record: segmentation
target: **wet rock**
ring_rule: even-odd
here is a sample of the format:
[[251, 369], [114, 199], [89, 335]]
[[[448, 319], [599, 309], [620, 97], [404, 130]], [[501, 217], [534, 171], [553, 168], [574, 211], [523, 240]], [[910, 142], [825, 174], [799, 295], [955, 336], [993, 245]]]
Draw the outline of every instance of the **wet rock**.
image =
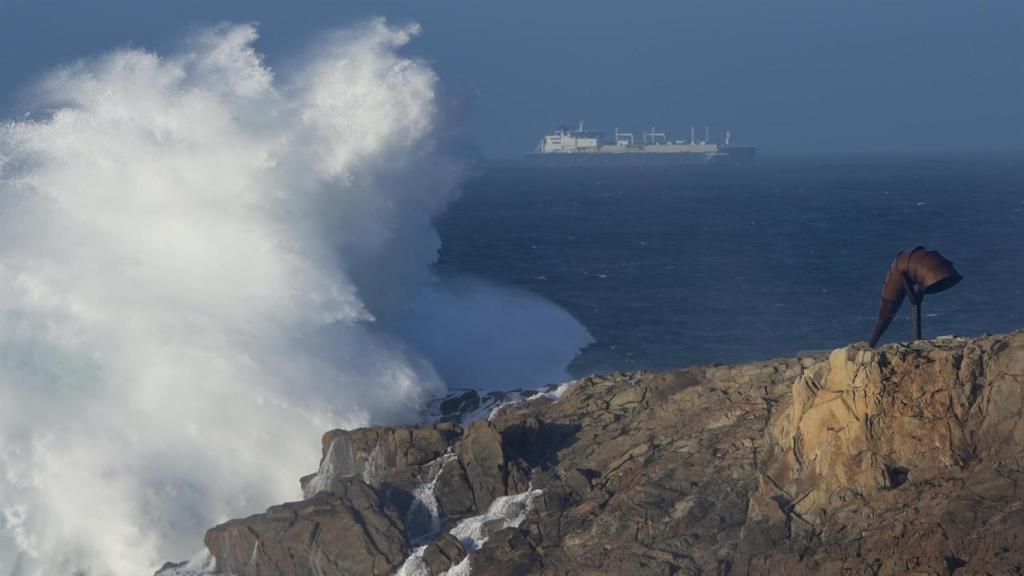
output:
[[204, 541], [207, 547], [216, 559], [217, 570], [239, 576], [249, 576], [326, 574], [351, 576], [386, 575], [393, 573], [409, 553], [401, 517], [382, 500], [372, 488], [356, 477], [336, 482], [334, 493], [322, 492], [307, 500], [271, 507], [266, 513], [228, 522], [208, 531]]
[[160, 567], [154, 574], [154, 576], [159, 576], [163, 575], [172, 574], [175, 570], [184, 567], [189, 563], [186, 561], [182, 561], [180, 562], [167, 562]]
[[423, 559], [433, 574], [442, 574], [454, 565], [460, 563], [465, 557], [465, 551], [459, 540], [450, 534], [445, 534], [437, 540], [428, 545], [423, 553]]
[[506, 494], [505, 459], [501, 435], [489, 421], [483, 420], [472, 423], [467, 429], [458, 450], [458, 459], [464, 468], [467, 481], [471, 490], [476, 511], [486, 510], [494, 499]]
[[465, 415], [477, 410], [480, 406], [481, 401], [479, 393], [474, 390], [469, 390], [461, 394], [449, 396], [438, 405], [442, 421], [447, 421], [460, 422]]
[[411, 491], [416, 485], [430, 481], [435, 470], [425, 468], [446, 452], [452, 441], [460, 435], [461, 431], [456, 425], [444, 423], [435, 425], [412, 428], [394, 428], [374, 427], [350, 431], [334, 430], [325, 433], [322, 439], [323, 454], [318, 473], [301, 478], [303, 493], [307, 498], [322, 490], [333, 491], [335, 483], [354, 476], [360, 477], [375, 488], [385, 484]]
[[444, 464], [435, 482], [435, 493], [439, 508], [444, 516], [453, 519], [474, 515], [477, 510], [472, 489], [462, 464], [458, 459], [452, 459]]

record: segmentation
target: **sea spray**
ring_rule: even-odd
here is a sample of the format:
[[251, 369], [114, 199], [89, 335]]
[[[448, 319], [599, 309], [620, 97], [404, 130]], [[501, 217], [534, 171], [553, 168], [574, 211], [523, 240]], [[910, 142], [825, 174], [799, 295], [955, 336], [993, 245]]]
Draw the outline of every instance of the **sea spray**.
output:
[[[0, 125], [0, 574], [150, 574], [165, 559], [192, 557], [207, 527], [300, 496], [297, 479], [319, 459], [318, 438], [326, 429], [411, 420], [444, 386], [435, 361], [451, 384], [480, 387], [515, 374], [525, 386], [554, 381], [589, 336], [567, 313], [534, 297], [523, 297], [477, 282], [452, 288], [430, 272], [441, 242], [430, 222], [457, 194], [459, 169], [433, 145], [437, 79], [428, 66], [397, 53], [419, 30], [374, 21], [322, 39], [295, 70], [270, 70], [253, 46], [257, 36], [253, 26], [224, 24], [197, 34], [178, 52], [164, 56], [132, 48], [70, 65], [49, 75], [38, 88], [32, 115]], [[464, 335], [483, 331], [502, 336], [482, 339]], [[446, 338], [460, 350], [435, 345]]]
[[519, 494], [498, 497], [491, 504], [486, 513], [462, 520], [451, 529], [450, 533], [459, 539], [466, 551], [470, 552], [478, 549], [487, 541], [490, 535], [508, 527], [517, 527], [524, 521], [531, 510], [533, 499], [542, 495], [544, 491], [537, 489], [531, 489]]
[[427, 465], [436, 468], [430, 482], [422, 483], [413, 490], [412, 496], [413, 500], [406, 513], [405, 522], [407, 539], [414, 545], [429, 539], [437, 534], [442, 526], [442, 516], [439, 503], [436, 496], [436, 485], [446, 462], [457, 458], [454, 453], [449, 452]]
[[412, 495], [414, 500], [406, 514], [406, 532], [409, 539], [414, 544], [422, 541], [437, 533], [441, 527], [441, 519], [439, 511], [439, 505], [436, 498], [434, 483], [428, 483], [417, 486]]
[[[464, 559], [439, 576], [468, 576], [471, 572], [471, 558], [468, 554], [478, 549], [485, 544], [490, 535], [506, 528], [520, 526], [532, 509], [533, 500], [543, 494], [542, 490], [532, 488], [523, 493], [495, 498], [485, 513], [461, 520], [448, 532], [459, 539], [467, 555]], [[433, 576], [423, 557], [427, 546], [421, 546], [414, 549], [399, 568], [395, 576]]]

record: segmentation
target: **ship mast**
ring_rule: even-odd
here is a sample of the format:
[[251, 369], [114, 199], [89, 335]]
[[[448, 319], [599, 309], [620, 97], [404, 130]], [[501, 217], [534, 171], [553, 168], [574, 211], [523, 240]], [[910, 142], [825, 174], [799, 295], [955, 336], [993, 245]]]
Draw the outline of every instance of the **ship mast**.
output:
[[661, 138], [661, 143], [664, 144], [667, 142], [667, 133], [657, 132], [655, 127], [653, 125], [650, 132], [644, 132], [643, 136], [644, 138], [644, 144], [657, 145], [659, 137]]

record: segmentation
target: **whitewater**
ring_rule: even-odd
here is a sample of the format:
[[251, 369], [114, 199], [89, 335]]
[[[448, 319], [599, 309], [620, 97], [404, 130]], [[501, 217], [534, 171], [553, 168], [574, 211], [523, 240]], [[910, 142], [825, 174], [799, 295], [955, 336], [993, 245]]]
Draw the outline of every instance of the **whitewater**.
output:
[[527, 386], [566, 380], [565, 367], [590, 339], [585, 329], [563, 310], [539, 298], [469, 278], [441, 279], [432, 270], [441, 242], [431, 222], [457, 196], [464, 168], [439, 145], [439, 80], [427, 63], [401, 54], [420, 29], [373, 20], [317, 39], [289, 69], [271, 69], [255, 47], [259, 36], [253, 25], [225, 24], [199, 31], [169, 55], [131, 48], [72, 63], [48, 74], [31, 91], [30, 112], [0, 124], [0, 576], [149, 574], [165, 561], [193, 557], [206, 529], [221, 521], [261, 511], [270, 504], [302, 498], [297, 479], [317, 467], [320, 435], [329, 428], [410, 422], [449, 385], [464, 387]]

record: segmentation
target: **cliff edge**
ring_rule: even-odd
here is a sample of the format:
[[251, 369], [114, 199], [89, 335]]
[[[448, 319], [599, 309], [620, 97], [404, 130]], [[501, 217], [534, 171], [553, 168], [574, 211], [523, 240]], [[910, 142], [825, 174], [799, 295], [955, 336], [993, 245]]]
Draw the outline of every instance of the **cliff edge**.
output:
[[273, 507], [267, 513], [213, 527], [204, 540], [220, 570], [238, 575], [429, 575], [708, 574], [1020, 574], [1024, 565], [1024, 332], [970, 339], [946, 338], [872, 349], [858, 343], [826, 354], [729, 366], [697, 367], [657, 374], [644, 372], [588, 377], [571, 384], [560, 397], [552, 392], [505, 406], [463, 427], [459, 410], [477, 405], [464, 395], [450, 404], [446, 422], [410, 428], [373, 428], [325, 433], [320, 471], [301, 480], [306, 500]]

